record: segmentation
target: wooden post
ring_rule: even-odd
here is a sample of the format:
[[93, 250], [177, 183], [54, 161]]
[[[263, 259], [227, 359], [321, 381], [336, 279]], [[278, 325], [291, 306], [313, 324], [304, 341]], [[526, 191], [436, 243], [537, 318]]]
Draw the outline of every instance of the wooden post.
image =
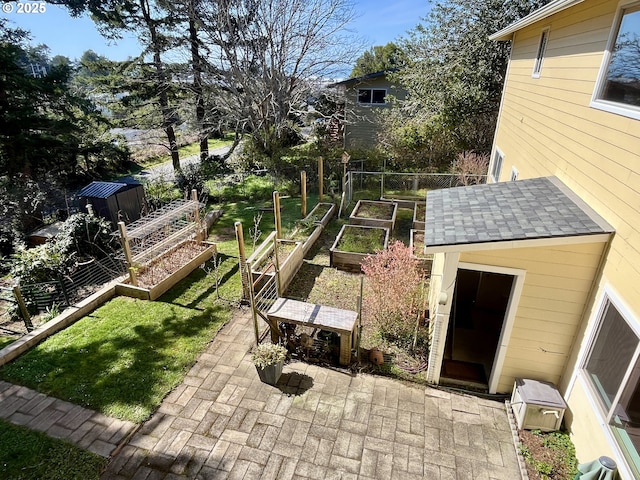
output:
[[307, 213], [307, 202], [306, 179], [306, 171], [301, 171], [301, 212], [302, 218], [306, 217]]
[[200, 243], [205, 239], [203, 234], [199, 211], [199, 201], [197, 191], [196, 189], [192, 189], [191, 193], [191, 197], [192, 201], [196, 202], [194, 210], [194, 220], [198, 227], [196, 238], [197, 242]]
[[318, 168], [319, 190], [319, 202], [323, 202], [323, 157], [318, 157]]
[[30, 315], [27, 308], [26, 304], [21, 294], [20, 287], [16, 284], [13, 288], [13, 293], [15, 298], [17, 302], [27, 330], [29, 332], [33, 331], [33, 326]]
[[125, 258], [126, 263], [130, 274], [130, 281], [133, 286], [137, 286], [137, 281], [135, 273], [133, 269], [134, 266], [128, 238], [127, 236], [125, 223], [121, 221], [118, 224], [119, 232]]
[[275, 222], [276, 238], [278, 239], [282, 238], [281, 216], [279, 191], [273, 191], [273, 200], [274, 216]]
[[239, 267], [241, 276], [242, 290], [243, 291], [242, 296], [243, 300], [248, 301], [250, 300], [250, 284], [252, 281], [251, 275], [247, 267], [243, 231], [241, 222], [234, 222], [235, 230], [238, 247], [239, 257]]

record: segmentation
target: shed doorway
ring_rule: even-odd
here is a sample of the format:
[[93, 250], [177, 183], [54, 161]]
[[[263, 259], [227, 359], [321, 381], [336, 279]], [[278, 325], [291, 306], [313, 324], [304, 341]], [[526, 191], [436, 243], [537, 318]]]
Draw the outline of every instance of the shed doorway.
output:
[[452, 307], [441, 372], [441, 378], [443, 382], [487, 388], [493, 370], [501, 334], [503, 330], [515, 279], [514, 275], [469, 269], [458, 269], [453, 297]]

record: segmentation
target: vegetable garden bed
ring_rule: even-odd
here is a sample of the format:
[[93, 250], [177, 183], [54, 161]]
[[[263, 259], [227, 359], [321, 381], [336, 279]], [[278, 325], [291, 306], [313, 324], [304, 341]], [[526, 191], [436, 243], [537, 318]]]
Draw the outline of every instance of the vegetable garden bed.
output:
[[364, 258], [369, 255], [373, 254], [377, 251], [387, 248], [389, 240], [390, 228], [354, 225], [343, 225], [333, 245], [330, 250], [330, 265], [337, 268], [352, 271], [360, 271], [360, 267]]
[[377, 201], [359, 200], [356, 205], [349, 218], [349, 223], [353, 225], [359, 225], [373, 227], [381, 227], [393, 230], [395, 223], [397, 211], [397, 204], [392, 202]]
[[426, 200], [421, 202], [416, 202], [414, 207], [413, 228], [415, 230], [424, 230], [426, 221]]

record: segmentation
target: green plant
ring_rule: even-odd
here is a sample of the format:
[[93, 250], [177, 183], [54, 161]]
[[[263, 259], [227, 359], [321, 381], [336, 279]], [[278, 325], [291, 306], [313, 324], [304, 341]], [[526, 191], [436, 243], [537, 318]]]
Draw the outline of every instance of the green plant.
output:
[[60, 314], [60, 308], [58, 304], [54, 303], [49, 307], [47, 307], [42, 319], [44, 324], [45, 323], [51, 320], [56, 317]]
[[0, 478], [20, 480], [61, 480], [80, 479], [84, 480], [99, 479], [101, 470], [106, 466], [107, 460], [69, 443], [49, 437], [45, 433], [38, 432], [0, 420]]
[[252, 360], [255, 366], [262, 369], [262, 368], [282, 362], [286, 359], [287, 349], [283, 346], [276, 344], [268, 343], [264, 343], [255, 347], [252, 352]]
[[383, 249], [384, 247], [385, 232], [379, 229], [350, 227], [344, 230], [341, 238], [337, 246], [340, 251], [357, 253], [372, 254]]
[[118, 248], [118, 242], [112, 234], [112, 228], [110, 223], [106, 220], [98, 216], [81, 213], [77, 213], [69, 217], [62, 225], [59, 234], [55, 237], [55, 242], [68, 251], [75, 251], [81, 256], [103, 257]]

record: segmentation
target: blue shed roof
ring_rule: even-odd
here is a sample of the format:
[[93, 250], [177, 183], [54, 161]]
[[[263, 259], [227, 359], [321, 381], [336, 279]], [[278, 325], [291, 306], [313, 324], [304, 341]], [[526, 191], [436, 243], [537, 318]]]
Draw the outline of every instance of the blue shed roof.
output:
[[77, 193], [78, 197], [82, 197], [101, 198], [106, 199], [119, 191], [128, 187], [128, 185], [124, 183], [94, 181], [82, 189]]

